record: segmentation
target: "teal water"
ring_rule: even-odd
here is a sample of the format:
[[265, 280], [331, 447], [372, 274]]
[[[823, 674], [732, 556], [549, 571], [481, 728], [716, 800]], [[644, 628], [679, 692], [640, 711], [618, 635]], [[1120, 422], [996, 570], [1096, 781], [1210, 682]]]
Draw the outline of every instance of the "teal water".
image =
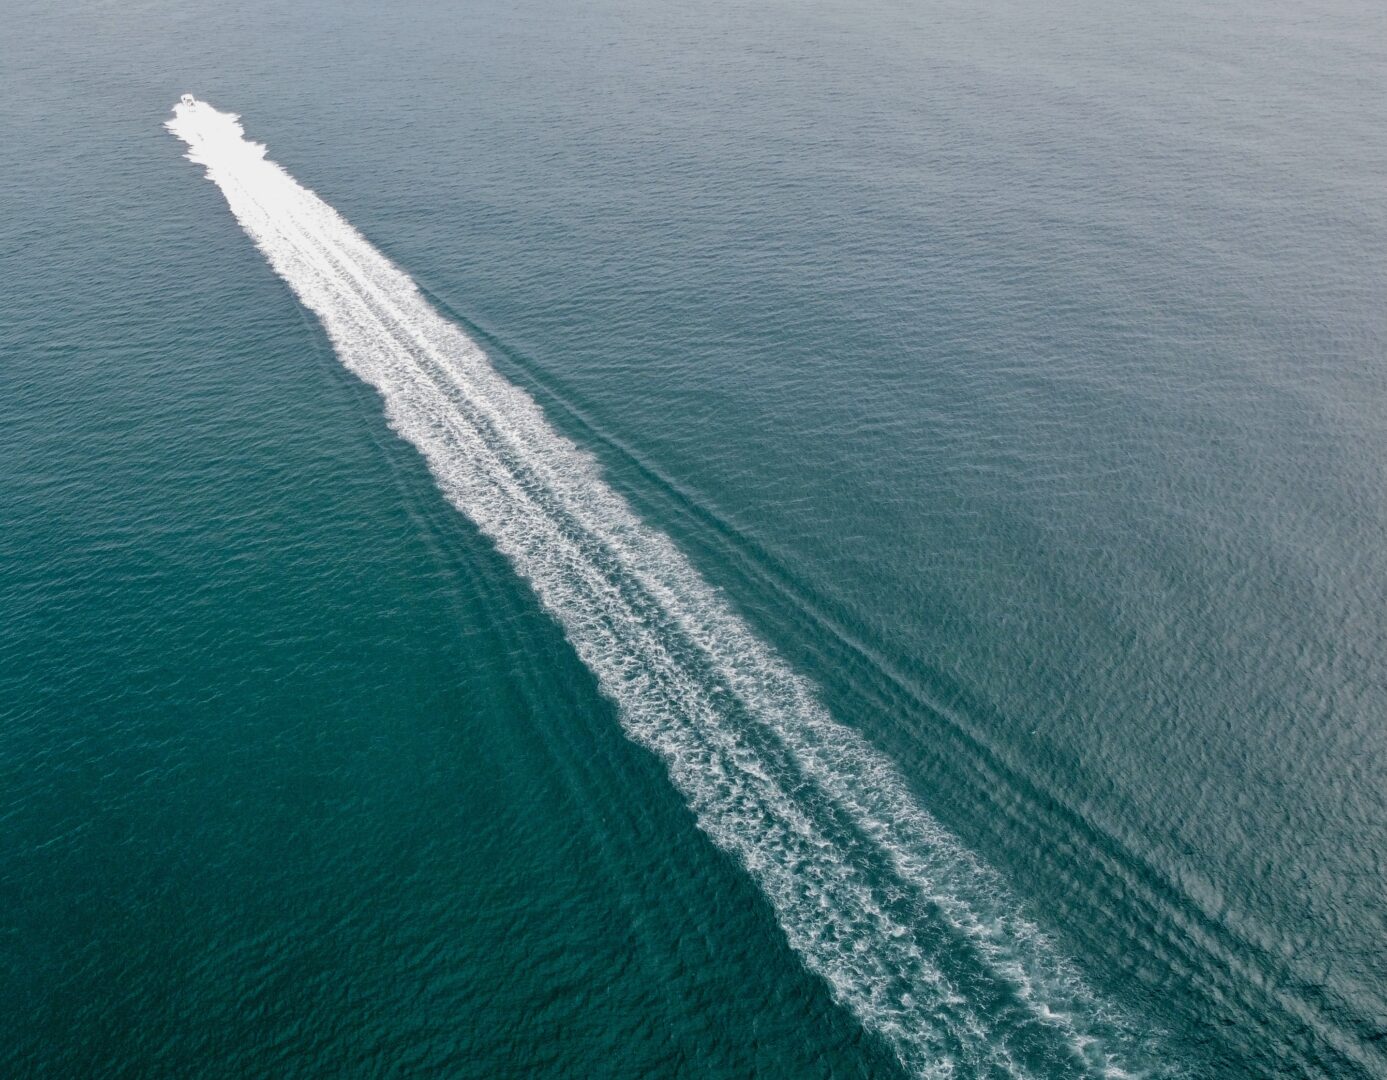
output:
[[[0, 1062], [14, 1075], [894, 1076], [1078, 1076], [1105, 1060], [1135, 1075], [1369, 1077], [1387, 1072], [1386, 498], [1384, 17], [1372, 4], [1319, 8], [846, 6], [329, 6], [15, 5], [0, 45], [6, 152], [0, 159], [0, 718]], [[374, 333], [362, 356], [422, 356], [343, 266], [347, 240], [271, 215], [292, 249], [338, 259], [304, 306], [162, 123], [182, 91], [242, 114], [248, 134], [422, 290], [410, 326], [437, 312], [542, 409], [542, 426], [456, 475], [523, 477], [538, 526], [559, 521], [577, 553], [553, 570], [559, 534], [523, 551], [524, 515], [491, 519], [418, 450], [423, 435], [355, 374], [330, 312]], [[545, 481], [535, 462], [567, 445], [596, 458], [598, 488]], [[819, 715], [785, 703], [801, 679], [837, 727], [816, 774], [801, 743]], [[616, 557], [608, 497], [630, 509], [622, 536], [668, 538], [649, 564]], [[516, 415], [491, 382], [437, 406]], [[662, 697], [611, 675], [619, 655], [664, 677]], [[886, 795], [941, 831], [869, 819]], [[958, 929], [965, 910], [996, 930], [986, 943]], [[682, 759], [650, 731], [697, 734]], [[714, 631], [705, 649], [688, 623], [694, 599]], [[792, 848], [791, 810], [821, 844]], [[697, 757], [725, 737], [741, 752]]]

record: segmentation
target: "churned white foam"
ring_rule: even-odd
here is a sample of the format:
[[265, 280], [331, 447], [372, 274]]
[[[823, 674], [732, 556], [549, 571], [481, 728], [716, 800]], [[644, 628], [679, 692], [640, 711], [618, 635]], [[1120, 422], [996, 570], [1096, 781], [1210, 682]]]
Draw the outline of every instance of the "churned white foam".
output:
[[167, 126], [221, 190], [237, 220], [303, 304], [318, 316], [343, 364], [380, 393], [391, 427], [420, 450], [444, 495], [486, 534], [533, 589], [613, 701], [629, 737], [657, 754], [708, 836], [740, 862], [765, 893], [791, 946], [863, 1023], [886, 1039], [909, 1071], [921, 1076], [1124, 1075], [1137, 1048], [1044, 935], [1025, 918], [999, 879], [919, 806], [890, 762], [818, 704], [813, 689], [760, 640], [664, 534], [644, 523], [604, 481], [590, 457], [550, 426], [533, 399], [494, 370], [478, 344], [432, 308], [411, 280], [320, 199], [265, 156], [265, 146], [247, 140], [237, 117], [196, 101], [177, 105]]

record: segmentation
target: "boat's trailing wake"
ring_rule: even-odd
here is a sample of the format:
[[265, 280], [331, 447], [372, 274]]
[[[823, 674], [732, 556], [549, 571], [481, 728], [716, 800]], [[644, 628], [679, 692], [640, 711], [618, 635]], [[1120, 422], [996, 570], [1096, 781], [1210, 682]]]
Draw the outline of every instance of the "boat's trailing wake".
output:
[[223, 192], [235, 217], [301, 302], [318, 316], [343, 364], [380, 393], [391, 426], [419, 449], [446, 497], [490, 538], [537, 594], [617, 707], [627, 735], [659, 756], [705, 833], [740, 862], [765, 893], [791, 946], [860, 1020], [887, 1040], [908, 1070], [922, 1076], [1120, 1076], [1161, 1071], [1140, 1038], [1101, 1004], [989, 871], [916, 803], [890, 762], [819, 705], [810, 686], [767, 647], [662, 533], [642, 522], [602, 478], [589, 457], [551, 427], [531, 397], [497, 373], [474, 340], [435, 311], [409, 279], [324, 202], [265, 156], [265, 146], [246, 140], [237, 116], [185, 99], [167, 125]]

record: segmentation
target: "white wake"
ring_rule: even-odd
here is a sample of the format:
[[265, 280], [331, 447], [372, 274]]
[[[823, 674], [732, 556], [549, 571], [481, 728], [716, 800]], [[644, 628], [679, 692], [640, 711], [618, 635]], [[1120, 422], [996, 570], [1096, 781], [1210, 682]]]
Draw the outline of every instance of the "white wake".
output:
[[590, 458], [548, 424], [534, 400], [495, 371], [477, 344], [432, 308], [411, 281], [322, 200], [265, 157], [265, 147], [247, 140], [237, 117], [197, 102], [177, 105], [167, 126], [220, 188], [238, 222], [304, 305], [318, 316], [343, 364], [380, 393], [391, 427], [420, 450], [444, 495], [488, 536], [532, 588], [617, 707], [628, 736], [657, 754], [706, 833], [741, 863], [767, 896], [790, 944], [863, 1024], [884, 1036], [908, 1070], [920, 1076], [1130, 1075], [1140, 1050], [1008, 895], [998, 877], [948, 835], [914, 800], [889, 761], [822, 709], [810, 686], [758, 639], [665, 535], [645, 524], [604, 481]]

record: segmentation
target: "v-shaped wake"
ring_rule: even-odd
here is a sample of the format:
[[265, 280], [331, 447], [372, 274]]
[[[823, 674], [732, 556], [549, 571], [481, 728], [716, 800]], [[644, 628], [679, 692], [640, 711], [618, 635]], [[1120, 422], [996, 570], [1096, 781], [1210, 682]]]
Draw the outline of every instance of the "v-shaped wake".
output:
[[318, 316], [342, 364], [379, 391], [390, 425], [421, 452], [445, 497], [492, 540], [549, 611], [617, 709], [628, 737], [657, 754], [706, 833], [742, 864], [767, 896], [789, 943], [862, 1023], [887, 1039], [906, 1068], [919, 1076], [1121, 1076], [1158, 1071], [1136, 1037], [1093, 996], [1068, 962], [1022, 913], [997, 876], [961, 846], [916, 802], [891, 763], [819, 705], [811, 687], [764, 644], [663, 533], [643, 522], [603, 480], [589, 456], [550, 426], [532, 398], [496, 372], [476, 342], [432, 308], [409, 279], [324, 202], [265, 156], [265, 146], [246, 140], [238, 117], [184, 96], [167, 125], [222, 191], [236, 219], [303, 304]]

